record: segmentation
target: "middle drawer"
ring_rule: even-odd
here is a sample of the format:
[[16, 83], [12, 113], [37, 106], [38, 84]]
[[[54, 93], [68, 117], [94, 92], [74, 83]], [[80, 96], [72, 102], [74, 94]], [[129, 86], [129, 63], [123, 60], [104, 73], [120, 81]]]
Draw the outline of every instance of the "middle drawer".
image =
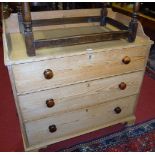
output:
[[83, 108], [94, 105], [100, 103], [105, 102], [119, 98], [132, 95], [138, 93], [143, 77], [143, 71], [139, 71], [141, 72], [136, 72], [108, 78], [95, 80], [68, 86], [42, 91], [18, 96], [19, 98], [19, 105], [21, 109], [24, 120], [24, 121], [28, 121], [40, 119], [48, 116], [53, 115], [64, 112], [67, 112]]

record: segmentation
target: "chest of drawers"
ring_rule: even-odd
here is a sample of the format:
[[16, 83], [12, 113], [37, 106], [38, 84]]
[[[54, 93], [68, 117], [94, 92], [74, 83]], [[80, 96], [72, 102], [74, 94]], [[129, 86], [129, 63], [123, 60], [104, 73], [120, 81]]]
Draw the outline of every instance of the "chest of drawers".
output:
[[[130, 43], [124, 39], [118, 40], [62, 47], [37, 49], [37, 55], [33, 57], [28, 57], [26, 54], [26, 49], [23, 37], [19, 31], [16, 14], [12, 14], [9, 18], [5, 20], [3, 29], [4, 57], [5, 63], [8, 68], [10, 78], [20, 122], [25, 150], [28, 151], [41, 148], [56, 142], [67, 139], [109, 126], [119, 123], [129, 123], [134, 122], [135, 118], [134, 113], [142, 81], [151, 43], [152, 43], [144, 33], [139, 22], [138, 33], [135, 42]], [[59, 28], [59, 34], [68, 33], [72, 33], [75, 28], [69, 28], [65, 30]], [[36, 30], [35, 35], [41, 37], [45, 36], [42, 31]], [[125, 22], [128, 21], [128, 17], [124, 18], [122, 16], [121, 20]], [[53, 30], [51, 34], [57, 34], [58, 30]], [[51, 31], [45, 30], [46, 35], [51, 33]], [[90, 27], [86, 26], [85, 30], [89, 31]], [[80, 27], [78, 32], [84, 31]], [[15, 25], [13, 30], [10, 25]], [[116, 14], [109, 13], [114, 17]]]

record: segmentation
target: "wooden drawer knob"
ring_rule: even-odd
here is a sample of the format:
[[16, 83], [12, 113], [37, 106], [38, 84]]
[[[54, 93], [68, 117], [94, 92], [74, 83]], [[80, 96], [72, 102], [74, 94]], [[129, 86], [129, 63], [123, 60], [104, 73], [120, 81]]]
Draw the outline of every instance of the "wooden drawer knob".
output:
[[53, 73], [51, 69], [46, 69], [44, 72], [44, 77], [47, 79], [51, 79], [53, 77]]
[[56, 125], [50, 125], [49, 128], [49, 132], [53, 133], [54, 132], [57, 130]]
[[48, 108], [50, 108], [54, 106], [55, 104], [54, 100], [52, 99], [48, 99], [47, 101], [46, 99], [46, 104]]
[[119, 88], [122, 90], [126, 89], [126, 85], [127, 87], [126, 83], [122, 82], [119, 84]]
[[120, 111], [122, 111], [120, 107], [116, 107], [114, 110], [115, 113], [118, 114], [122, 112]]
[[129, 64], [131, 61], [130, 57], [126, 56], [122, 59], [122, 62], [125, 64]]

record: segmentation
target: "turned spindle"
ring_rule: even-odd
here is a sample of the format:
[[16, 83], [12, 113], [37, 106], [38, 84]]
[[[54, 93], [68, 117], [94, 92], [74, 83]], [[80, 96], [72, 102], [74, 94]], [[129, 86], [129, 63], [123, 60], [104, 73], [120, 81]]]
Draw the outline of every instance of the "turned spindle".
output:
[[24, 33], [23, 18], [22, 13], [22, 4], [23, 3], [19, 2], [17, 4], [17, 12], [18, 16], [19, 28], [21, 33]]
[[107, 9], [107, 3], [105, 2], [104, 1], [103, 6], [101, 10], [101, 19], [100, 24], [101, 26], [105, 26], [107, 21], [106, 20], [108, 12]]
[[28, 56], [35, 56], [35, 48], [33, 43], [34, 41], [34, 39], [32, 31], [32, 25], [31, 16], [30, 7], [28, 2], [23, 2], [22, 5], [22, 15], [24, 27], [24, 30], [25, 42]]
[[136, 37], [138, 25], [138, 19], [137, 21], [138, 12], [140, 7], [140, 3], [136, 2], [137, 3], [134, 3], [132, 16], [131, 21], [129, 24], [129, 32], [128, 41], [130, 42], [134, 42]]

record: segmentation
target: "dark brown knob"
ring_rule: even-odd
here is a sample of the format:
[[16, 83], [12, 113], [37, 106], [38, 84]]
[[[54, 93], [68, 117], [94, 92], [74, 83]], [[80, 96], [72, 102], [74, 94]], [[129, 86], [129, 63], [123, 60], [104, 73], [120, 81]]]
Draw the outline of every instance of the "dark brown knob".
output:
[[126, 89], [126, 85], [127, 87], [126, 83], [122, 82], [119, 84], [119, 88], [122, 90]]
[[130, 57], [126, 56], [122, 59], [122, 62], [125, 64], [129, 64], [131, 61]]
[[116, 107], [114, 110], [115, 113], [117, 114], [121, 113], [121, 108], [120, 107]]
[[52, 70], [48, 69], [47, 68], [44, 72], [44, 77], [47, 79], [51, 79], [53, 77], [53, 73]]
[[50, 125], [49, 128], [49, 132], [53, 133], [54, 132], [57, 130], [56, 125]]
[[54, 100], [52, 99], [48, 99], [47, 101], [46, 99], [46, 104], [48, 108], [50, 108], [54, 106], [55, 104]]

